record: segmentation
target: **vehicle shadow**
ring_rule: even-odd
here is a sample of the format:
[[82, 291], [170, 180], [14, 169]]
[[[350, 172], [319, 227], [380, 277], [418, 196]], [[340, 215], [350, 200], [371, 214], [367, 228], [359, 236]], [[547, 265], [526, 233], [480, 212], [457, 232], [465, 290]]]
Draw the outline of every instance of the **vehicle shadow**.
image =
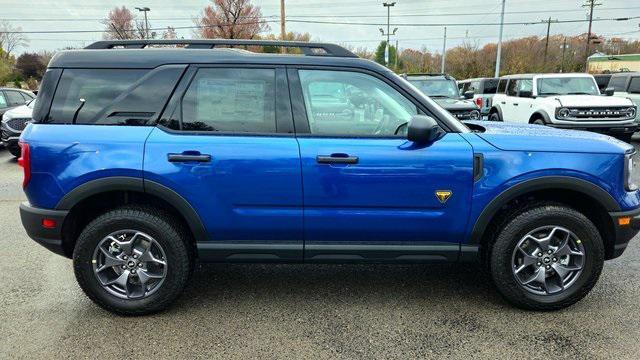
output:
[[263, 306], [268, 307], [279, 302], [283, 304], [338, 303], [357, 303], [364, 306], [400, 301], [420, 305], [435, 310], [454, 305], [467, 306], [480, 302], [481, 306], [502, 307], [507, 305], [496, 292], [489, 278], [477, 264], [407, 265], [360, 264], [277, 264], [199, 264], [184, 294], [172, 309], [178, 311], [183, 307], [193, 309], [211, 303], [215, 307], [223, 307], [227, 304], [239, 307]]

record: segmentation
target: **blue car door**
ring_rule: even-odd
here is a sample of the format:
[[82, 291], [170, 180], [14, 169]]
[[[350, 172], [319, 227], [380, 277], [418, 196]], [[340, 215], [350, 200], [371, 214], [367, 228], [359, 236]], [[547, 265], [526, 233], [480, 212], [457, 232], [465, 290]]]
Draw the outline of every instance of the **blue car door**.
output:
[[206, 236], [196, 239], [200, 257], [216, 261], [230, 260], [264, 261], [301, 260], [303, 244], [301, 171], [298, 145], [294, 135], [285, 69], [274, 67], [195, 67], [191, 66], [184, 76], [168, 105], [158, 127], [151, 133], [146, 143], [144, 165], [145, 187], [150, 189], [157, 184], [172, 189], [189, 203], [204, 225]]
[[408, 122], [413, 115], [426, 113], [425, 108], [392, 83], [379, 76], [354, 70], [327, 70], [308, 68], [290, 68], [289, 76], [297, 135], [301, 156], [304, 198], [305, 261], [357, 260], [386, 261], [416, 261], [455, 260], [459, 253], [459, 243], [464, 236], [470, 204], [473, 181], [473, 154], [471, 146], [458, 133], [448, 133], [434, 143], [427, 145], [417, 145], [396, 134], [400, 125]]

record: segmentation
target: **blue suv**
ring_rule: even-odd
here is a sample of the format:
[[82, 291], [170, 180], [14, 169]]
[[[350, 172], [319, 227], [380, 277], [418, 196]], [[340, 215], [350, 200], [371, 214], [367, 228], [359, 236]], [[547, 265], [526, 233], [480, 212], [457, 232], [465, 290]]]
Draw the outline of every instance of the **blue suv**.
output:
[[[144, 314], [164, 309], [180, 295], [197, 261], [231, 262], [352, 263], [481, 262], [501, 294], [511, 303], [524, 309], [549, 310], [564, 308], [582, 299], [594, 286], [606, 260], [620, 256], [640, 227], [640, 193], [630, 179], [634, 152], [632, 146], [603, 135], [531, 125], [459, 121], [392, 71], [332, 44], [238, 40], [100, 41], [85, 49], [59, 52], [51, 61], [42, 82], [32, 120], [20, 138], [27, 201], [20, 206], [22, 222], [30, 237], [55, 253], [72, 259], [77, 281], [86, 294], [100, 306], [119, 314]], [[256, 53], [260, 48], [284, 47], [302, 56]]]

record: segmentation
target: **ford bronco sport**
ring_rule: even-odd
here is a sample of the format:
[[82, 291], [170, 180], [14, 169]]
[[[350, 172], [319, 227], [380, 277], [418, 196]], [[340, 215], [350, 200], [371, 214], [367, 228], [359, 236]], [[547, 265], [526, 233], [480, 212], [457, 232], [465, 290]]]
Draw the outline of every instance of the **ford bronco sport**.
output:
[[[493, 99], [493, 104], [488, 120], [545, 125], [558, 128], [589, 130], [615, 136], [624, 141], [630, 142], [631, 137], [638, 127], [634, 120], [636, 116], [636, 106], [630, 99], [612, 96], [602, 96], [593, 75], [576, 73], [572, 74], [533, 74], [511, 75], [501, 78], [497, 93]], [[613, 95], [612, 89], [607, 95]]]
[[[43, 79], [31, 122], [21, 135], [23, 187], [29, 201], [20, 205], [22, 223], [31, 238], [56, 253], [72, 259], [78, 284], [95, 303], [120, 314], [144, 314], [164, 309], [181, 294], [196, 261], [239, 262], [481, 262], [500, 292], [510, 303], [526, 309], [549, 310], [566, 307], [582, 299], [594, 286], [606, 260], [620, 256], [639, 227], [640, 194], [631, 180], [633, 148], [628, 144], [593, 133], [490, 122], [469, 122], [466, 126], [392, 71], [332, 44], [236, 40], [133, 40], [97, 42], [85, 49], [58, 52], [51, 61]], [[231, 47], [281, 46], [298, 48], [303, 56], [255, 53]]]
[[423, 93], [454, 116], [460, 120], [481, 120], [481, 112], [479, 106], [472, 100], [474, 95], [472, 90], [461, 96], [456, 80], [447, 74], [403, 74], [401, 76]]

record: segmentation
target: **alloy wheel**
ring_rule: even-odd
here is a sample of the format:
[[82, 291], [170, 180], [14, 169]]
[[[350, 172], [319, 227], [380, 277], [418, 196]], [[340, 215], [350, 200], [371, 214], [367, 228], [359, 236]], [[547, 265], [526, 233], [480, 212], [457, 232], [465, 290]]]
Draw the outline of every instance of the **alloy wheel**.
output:
[[93, 270], [101, 286], [114, 296], [124, 299], [141, 299], [149, 296], [158, 290], [166, 278], [167, 270], [166, 255], [161, 245], [152, 237], [144, 232], [133, 230], [121, 230], [108, 235], [99, 242], [94, 252], [92, 260]]
[[581, 240], [571, 231], [561, 226], [544, 226], [531, 231], [519, 240], [513, 252], [512, 259], [512, 272], [521, 287], [531, 293], [538, 295], [552, 295], [562, 292], [573, 285], [582, 273], [585, 259], [585, 249]]

